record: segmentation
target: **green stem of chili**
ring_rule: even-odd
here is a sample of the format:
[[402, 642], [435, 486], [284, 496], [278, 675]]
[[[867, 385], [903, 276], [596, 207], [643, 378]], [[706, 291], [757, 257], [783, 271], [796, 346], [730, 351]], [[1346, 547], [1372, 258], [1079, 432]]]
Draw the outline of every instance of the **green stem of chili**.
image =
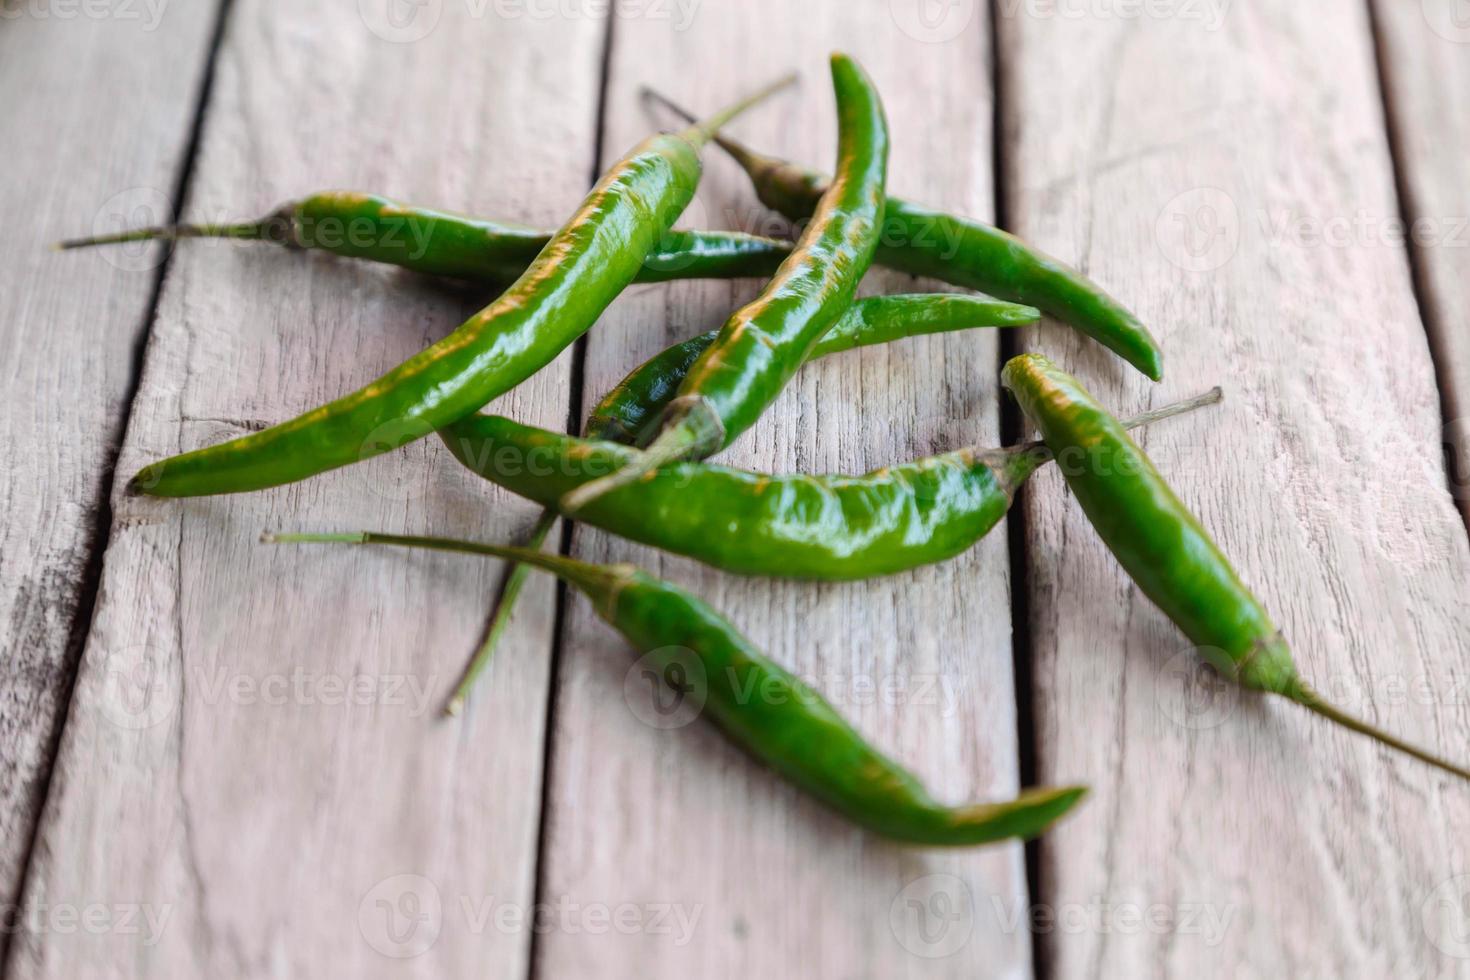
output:
[[128, 492], [161, 496], [194, 496], [251, 491], [290, 483], [395, 449], [468, 415], [538, 372], [586, 331], [641, 270], [646, 258], [693, 198], [703, 169], [699, 151], [715, 124], [789, 83], [788, 77], [677, 135], [655, 135], [639, 144], [604, 173], [577, 210], [518, 279], [496, 299], [450, 334], [363, 388], [266, 430], [150, 464], [129, 481]]
[[964, 846], [1037, 835], [1077, 803], [1087, 790], [1081, 786], [1027, 790], [1011, 801], [950, 806], [935, 800], [915, 776], [870, 745], [818, 692], [757, 649], [724, 617], [693, 595], [628, 565], [600, 566], [532, 550], [451, 540], [363, 532], [354, 534], [311, 534], [265, 535], [264, 541], [385, 544], [482, 555], [521, 561], [560, 576], [588, 596], [601, 618], [614, 628], [658, 671], [683, 665], [699, 711], [718, 726], [730, 741], [833, 809], [870, 831], [907, 843], [934, 846]]
[[[887, 201], [883, 239], [875, 259], [878, 264], [915, 275], [926, 276], [1038, 307], [1113, 351], [1154, 381], [1162, 378], [1163, 356], [1156, 340], [1138, 317], [1086, 276], [1005, 231], [967, 217], [942, 212], [892, 196]], [[776, 158], [762, 155], [719, 133], [714, 140], [745, 169], [762, 203], [795, 222], [808, 219], [830, 178]], [[657, 101], [686, 119], [694, 116], [664, 96], [645, 87], [644, 97]]]
[[1040, 430], [1046, 445], [1067, 462], [1059, 468], [1074, 496], [1100, 537], [1133, 581], [1189, 638], [1222, 675], [1247, 688], [1280, 695], [1328, 719], [1456, 775], [1470, 779], [1470, 770], [1408, 743], [1346, 713], [1322, 699], [1301, 676], [1287, 644], [1260, 599], [1249, 588], [1195, 515], [1183, 504], [1147, 456], [1117, 421], [1076, 379], [1043, 356], [1032, 353], [1010, 359], [1001, 379]]
[[[484, 640], [470, 661], [444, 709], [445, 716], [459, 716], [473, 685], [491, 661], [499, 641], [508, 628], [519, 596], [529, 576], [530, 566], [517, 561], [510, 569], [496, 602], [495, 609]], [[524, 547], [539, 552], [560, 516], [553, 510], [544, 509]]]

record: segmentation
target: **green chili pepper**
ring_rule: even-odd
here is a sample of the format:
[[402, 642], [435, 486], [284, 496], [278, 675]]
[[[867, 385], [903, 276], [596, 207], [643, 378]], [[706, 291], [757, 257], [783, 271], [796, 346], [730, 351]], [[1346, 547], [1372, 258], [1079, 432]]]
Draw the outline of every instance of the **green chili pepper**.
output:
[[1167, 614], [1221, 674], [1249, 689], [1281, 695], [1329, 719], [1457, 775], [1470, 778], [1469, 771], [1351, 717], [1327, 702], [1299, 675], [1288, 646], [1261, 602], [1251, 593], [1223, 553], [1117, 421], [1075, 379], [1039, 354], [1013, 357], [1001, 376], [1060, 463], [1061, 473], [1102, 539], [1141, 590]]
[[[828, 335], [813, 350], [808, 360], [857, 347], [884, 343], [904, 337], [984, 326], [1019, 326], [1035, 322], [1040, 312], [1032, 308], [981, 297], [945, 294], [871, 297], [855, 302]], [[638, 367], [613, 388], [593, 410], [585, 427], [588, 438], [633, 445], [678, 389], [688, 369], [717, 336], [716, 330], [671, 346]], [[507, 626], [529, 570], [518, 564], [507, 575], [485, 638], [444, 710], [449, 715], [458, 714], [476, 678], [484, 670]], [[548, 507], [537, 522], [526, 545], [539, 551], [552, 528], [558, 514]]]
[[[67, 249], [128, 242], [190, 238], [219, 238], [264, 241], [296, 249], [325, 251], [338, 256], [384, 263], [422, 274], [502, 284], [517, 279], [554, 236], [552, 232], [402, 204], [384, 197], [351, 192], [322, 192], [283, 206], [259, 221], [231, 224], [187, 225], [146, 228], [62, 242], [56, 248]], [[791, 244], [738, 232], [669, 230], [645, 259], [634, 281], [642, 283], [679, 279], [769, 277], [789, 253]]]
[[784, 81], [680, 133], [651, 136], [612, 167], [600, 180], [567, 225], [556, 234], [517, 281], [497, 299], [450, 335], [359, 391], [265, 431], [152, 464], [132, 479], [131, 490], [162, 496], [189, 496], [247, 491], [289, 483], [396, 448], [472, 412], [541, 369], [585, 331], [641, 269], [645, 258], [691, 200], [701, 173], [699, 151], [713, 130], [788, 82]]
[[837, 176], [816, 205], [813, 217], [780, 270], [756, 299], [732, 315], [713, 344], [700, 355], [662, 416], [660, 433], [642, 456], [633, 456], [621, 472], [577, 488], [562, 504], [563, 513], [574, 513], [606, 493], [672, 461], [710, 456], [735, 440], [777, 396], [814, 347], [846, 310], [876, 250], [882, 220], [889, 134], [879, 95], [864, 71], [847, 55], [833, 54], [831, 68], [839, 119]]
[[[1162, 378], [1162, 352], [1146, 327], [1133, 313], [1079, 272], [1008, 233], [978, 221], [889, 197], [876, 262], [891, 268], [986, 292], [998, 297], [1035, 306], [1103, 344], [1154, 381]], [[829, 178], [778, 159], [759, 154], [717, 132], [714, 140], [746, 170], [762, 203], [796, 222], [811, 217]], [[647, 88], [644, 94], [687, 118], [687, 110]]]
[[[769, 475], [709, 464], [687, 462], [667, 466], [595, 500], [576, 518], [624, 537], [741, 574], [826, 580], [850, 580], [890, 574], [945, 560], [965, 550], [992, 529], [1009, 508], [1015, 489], [1052, 456], [1042, 447], [1030, 444], [1006, 449], [961, 449], [861, 476]], [[550, 507], [580, 485], [627, 464], [637, 451], [611, 442], [587, 440], [524, 425], [499, 416], [477, 415], [459, 421], [440, 433], [452, 453], [472, 471], [513, 492]], [[1220, 400], [1216, 391], [1136, 418], [1127, 424], [1141, 425]]]
[[731, 741], [852, 821], [876, 833], [906, 843], [936, 846], [962, 846], [1035, 836], [1074, 806], [1087, 791], [1081, 786], [1029, 790], [1011, 802], [946, 806], [935, 801], [913, 775], [872, 747], [816, 691], [756, 649], [732, 624], [695, 596], [629, 565], [601, 566], [530, 550], [442, 539], [365, 533], [345, 534], [265, 535], [265, 541], [387, 544], [491, 556], [524, 562], [556, 575], [588, 596], [598, 614], [652, 661], [649, 665], [665, 678], [676, 664], [685, 678], [680, 693], [695, 700]]

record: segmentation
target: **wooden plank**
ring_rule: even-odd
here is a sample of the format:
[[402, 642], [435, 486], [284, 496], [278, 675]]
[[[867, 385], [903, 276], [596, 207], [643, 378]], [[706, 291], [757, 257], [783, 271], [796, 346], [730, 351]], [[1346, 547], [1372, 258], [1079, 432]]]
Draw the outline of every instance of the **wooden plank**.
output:
[[[120, 499], [102, 586], [26, 896], [36, 909], [102, 908], [128, 925], [66, 932], [51, 913], [17, 938], [16, 976], [515, 976], [525, 973], [531, 932], [499, 911], [527, 905], [533, 892], [552, 591], [538, 581], [467, 718], [443, 723], [435, 715], [484, 624], [485, 605], [500, 572], [492, 563], [363, 550], [260, 548], [261, 529], [379, 526], [494, 539], [524, 532], [534, 512], [472, 480], [435, 445], [422, 441], [401, 452], [269, 493], [187, 501]], [[376, 18], [371, 3], [289, 4], [236, 0], [230, 16], [187, 213], [195, 219], [258, 213], [290, 197], [333, 185], [380, 191], [407, 199], [554, 225], [573, 210], [591, 175], [604, 21], [501, 18], [484, 5], [421, 5], [409, 21]], [[457, 324], [478, 303], [384, 270], [257, 246], [189, 244], [169, 273], [121, 463], [123, 470], [287, 417], [366, 382]], [[499, 404], [542, 425], [566, 424], [569, 356]]]
[[[1029, 939], [1001, 928], [991, 910], [1024, 906], [1026, 887], [1021, 847], [947, 852], [896, 847], [855, 829], [737, 753], [703, 722], [665, 731], [651, 726], [650, 690], [624, 645], [580, 600], [571, 605], [555, 705], [541, 902], [627, 915], [626, 931], [571, 921], [538, 944], [539, 976], [1008, 976], [1029, 976]], [[730, 616], [757, 643], [814, 683], [875, 742], [912, 767], [945, 799], [1011, 796], [1018, 781], [1005, 533], [1000, 531], [954, 563], [876, 581], [837, 586], [738, 579], [580, 528], [575, 553], [595, 560], [629, 560], [684, 584]], [[803, 72], [800, 92], [745, 117], [734, 129], [755, 146], [830, 170], [836, 127], [825, 52], [833, 47], [854, 53], [876, 78], [893, 125], [892, 191], [983, 217], [992, 209], [987, 21], [978, 10], [948, 44], [891, 15], [889, 4], [808, 3], [796, 18], [785, 3], [703, 5], [685, 26], [652, 16], [620, 19], [614, 32], [605, 147], [610, 157], [651, 126], [634, 93], [645, 82], [702, 108], [795, 66]], [[734, 464], [772, 471], [855, 472], [957, 446], [997, 441], [996, 337], [977, 331], [845, 355], [806, 369], [760, 424], [721, 458]], [[588, 406], [636, 363], [674, 339], [716, 326], [760, 285], [690, 284], [633, 290], [590, 337], [584, 393]], [[713, 152], [703, 189], [685, 224], [752, 228], [768, 220], [738, 170]], [[876, 272], [867, 283], [872, 291], [913, 291], [916, 282]]]
[[[132, 351], [142, 332], [162, 252], [152, 248], [125, 255], [65, 256], [46, 250], [47, 241], [154, 208], [165, 219], [188, 142], [208, 51], [213, 2], [168, 6], [109, 3], [66, 11], [44, 5], [0, 4], [0, 83], [11, 96], [0, 114], [0, 145], [5, 147], [7, 178], [0, 186], [0, 220], [9, 231], [0, 238], [0, 320], [6, 335], [0, 354], [0, 441], [6, 462], [0, 468], [0, 740], [0, 908], [16, 902], [66, 703], [71, 673], [86, 623], [77, 622], [103, 517], [109, 465], [121, 436], [133, 376]], [[0, 930], [0, 961], [10, 938]]]
[[1463, 0], [1422, 0], [1417, 4], [1374, 2], [1382, 79], [1403, 197], [1408, 245], [1415, 259], [1420, 310], [1428, 330], [1440, 382], [1444, 427], [1442, 442], [1448, 455], [1450, 488], [1466, 518], [1470, 522], [1470, 336], [1464, 328], [1470, 321], [1470, 193], [1464, 182], [1464, 160], [1470, 144], [1470, 10]]
[[[1052, 16], [1033, 6], [1012, 7], [1000, 21], [1007, 202], [1017, 232], [1083, 267], [1134, 305], [1166, 345], [1166, 381], [1156, 388], [1053, 324], [1028, 332], [1026, 345], [1056, 358], [1124, 412], [1223, 384], [1228, 398], [1222, 408], [1146, 432], [1142, 443], [1274, 612], [1307, 675], [1347, 705], [1391, 729], [1462, 758], [1470, 754], [1470, 723], [1465, 706], [1470, 548], [1442, 479], [1434, 376], [1402, 249], [1378, 235], [1398, 215], [1365, 8], [1315, 0], [1285, 5], [1163, 4], [1140, 16]], [[1093, 799], [1043, 844], [1040, 895], [1052, 926], [1038, 937], [1055, 976], [1330, 977], [1464, 977], [1465, 951], [1453, 907], [1470, 866], [1463, 831], [1470, 816], [1464, 786], [1279, 702], [1241, 695], [1199, 670], [1188, 643], [1129, 582], [1100, 544], [1054, 471], [1032, 481], [1024, 507], [1039, 779], [1092, 782]]]

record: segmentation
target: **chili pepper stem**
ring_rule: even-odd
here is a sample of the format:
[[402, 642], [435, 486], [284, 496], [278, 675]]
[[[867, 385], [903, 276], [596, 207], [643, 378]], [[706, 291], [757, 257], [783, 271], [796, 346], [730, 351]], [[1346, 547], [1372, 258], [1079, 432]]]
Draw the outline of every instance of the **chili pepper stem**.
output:
[[259, 541], [268, 544], [328, 543], [389, 545], [492, 557], [525, 563], [558, 576], [586, 590], [594, 596], [606, 594], [632, 566], [597, 566], [559, 555], [553, 555], [523, 547], [496, 545], [439, 537], [400, 535], [366, 531], [333, 533], [263, 533]]
[[559, 508], [564, 515], [573, 515], [603, 495], [633, 483], [662, 467], [687, 458], [694, 453], [703, 440], [696, 429], [687, 425], [676, 425], [664, 430], [632, 463], [608, 475], [588, 482], [566, 493], [559, 501]]
[[281, 215], [277, 213], [257, 221], [232, 224], [187, 224], [147, 227], [105, 235], [65, 240], [53, 245], [52, 249], [60, 251], [104, 245], [144, 241], [174, 241], [187, 238], [226, 238], [248, 240], [282, 240], [280, 228]]
[[[530, 571], [530, 566], [524, 563], [517, 563], [509, 570], [498, 599], [495, 611], [483, 642], [467, 666], [463, 675], [444, 708], [444, 715], [451, 717], [458, 716], [462, 711], [472, 687], [491, 660], [496, 646], [509, 625], [516, 602]], [[540, 551], [560, 515], [550, 508], [544, 510], [525, 547]]]
[[798, 77], [796, 73], [792, 72], [741, 100], [700, 121], [691, 121], [691, 125], [680, 134], [695, 145], [702, 145], [710, 140], [723, 127], [739, 115], [783, 89], [794, 83]]
[[[1034, 440], [1000, 450], [1008, 457], [995, 469], [1006, 494], [1013, 496], [1016, 489], [1041, 466], [1053, 460], [1054, 456], [1041, 440]], [[1159, 421], [1185, 414], [1221, 402], [1224, 396], [1221, 386], [1216, 386], [1207, 392], [1129, 417], [1121, 421], [1123, 428], [1130, 430], [1147, 426]]]
[[[744, 167], [755, 167], [766, 161], [744, 145], [726, 137], [716, 131], [709, 137], [724, 151]], [[643, 86], [640, 90], [640, 97], [645, 101], [661, 105], [692, 125], [697, 119], [694, 113], [675, 102], [668, 97], [648, 86]]]
[[1285, 691], [1281, 692], [1284, 697], [1341, 726], [1369, 737], [1388, 747], [1401, 751], [1430, 765], [1470, 781], [1470, 769], [1462, 767], [1424, 749], [1407, 742], [1352, 715], [1324, 700], [1307, 682], [1298, 680]]

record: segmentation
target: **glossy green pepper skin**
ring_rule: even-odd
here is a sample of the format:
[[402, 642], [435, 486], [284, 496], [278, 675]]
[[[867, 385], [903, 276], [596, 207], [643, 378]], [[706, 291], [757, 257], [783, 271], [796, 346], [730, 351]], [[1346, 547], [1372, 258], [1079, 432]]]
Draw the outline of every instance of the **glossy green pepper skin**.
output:
[[[828, 580], [857, 579], [903, 571], [949, 558], [969, 548], [995, 526], [1008, 510], [1016, 488], [1052, 457], [1044, 446], [1030, 444], [1006, 449], [962, 449], [860, 476], [770, 475], [701, 463], [678, 463], [596, 498], [578, 518], [621, 536], [743, 574]], [[477, 415], [451, 426], [440, 434], [453, 454], [472, 471], [518, 494], [553, 507], [563, 493], [624, 465], [636, 452], [614, 443], [577, 438], [524, 425], [502, 417]], [[1123, 424], [1139, 427], [1219, 400], [1219, 390], [1135, 417]]]
[[[126, 242], [196, 238], [216, 238], [265, 241], [295, 249], [327, 252], [340, 257], [387, 264], [420, 274], [502, 286], [517, 279], [550, 241], [554, 232], [404, 204], [381, 196], [329, 190], [283, 206], [262, 220], [237, 224], [195, 225], [147, 228], [60, 243], [62, 249]], [[647, 257], [633, 282], [646, 283], [678, 279], [770, 277], [789, 253], [790, 243], [737, 232], [670, 230]]]
[[[1106, 346], [1154, 381], [1162, 379], [1163, 355], [1146, 326], [1129, 310], [1081, 273], [1008, 233], [979, 221], [942, 212], [890, 196], [887, 201], [881, 240], [875, 262], [886, 267], [989, 293], [996, 297], [1035, 306]], [[734, 140], [717, 134], [715, 139], [746, 171], [761, 202], [794, 222], [810, 219], [830, 181], [826, 176], [756, 152]], [[660, 95], [646, 93], [683, 116], [689, 113]]]
[[697, 597], [628, 565], [600, 566], [530, 550], [437, 539], [363, 533], [343, 535], [281, 535], [275, 541], [329, 541], [388, 544], [486, 555], [523, 562], [557, 575], [586, 595], [600, 616], [650, 659], [649, 666], [666, 680], [676, 666], [683, 679], [679, 692], [721, 729], [727, 738], [756, 759], [860, 826], [895, 841], [926, 846], [968, 846], [1037, 835], [1074, 806], [1086, 792], [1085, 786], [1029, 790], [1011, 802], [946, 806], [936, 801], [912, 774], [870, 745], [820, 694], [754, 647], [731, 623]]
[[[644, 266], [644, 262], [692, 198], [701, 174], [700, 151], [710, 127], [697, 126], [677, 134], [661, 134], [647, 139], [605, 173], [567, 224], [551, 239], [521, 276], [499, 297], [448, 336], [360, 390], [265, 431], [152, 464], [132, 479], [131, 490], [159, 496], [188, 496], [249, 491], [288, 483], [383, 453], [471, 413], [541, 369], [586, 331]], [[727, 117], [754, 101], [748, 100], [720, 116]]]
[[[809, 354], [807, 361], [858, 347], [881, 344], [908, 337], [980, 327], [1011, 327], [1035, 323], [1040, 314], [1037, 309], [984, 297], [953, 294], [915, 294], [863, 298], [854, 302]], [[679, 389], [692, 366], [719, 336], [716, 330], [670, 346], [636, 368], [613, 388], [591, 412], [585, 429], [587, 437], [634, 445], [641, 443]]]
[[[982, 297], [943, 294], [873, 297], [857, 301], [811, 353], [813, 358], [862, 346], [889, 342], [903, 337], [983, 326], [1017, 326], [1032, 322], [1040, 315], [1036, 309]], [[589, 439], [633, 445], [652, 429], [663, 407], [673, 398], [689, 368], [718, 335], [715, 331], [672, 345], [639, 366], [608, 393], [590, 415], [585, 430]], [[516, 565], [507, 576], [483, 644], [471, 660], [445, 711], [451, 715], [459, 713], [478, 675], [484, 670], [507, 626], [528, 574], [525, 566]], [[558, 513], [550, 506], [543, 513], [526, 542], [529, 548], [540, 549], [549, 535]], [[456, 436], [440, 433], [447, 440]]]
[[1470, 771], [1364, 723], [1322, 699], [1299, 674], [1287, 644], [1259, 599], [1250, 591], [1219, 547], [1177, 496], [1117, 419], [1107, 412], [1076, 379], [1039, 354], [1025, 354], [1009, 360], [1001, 377], [1056, 458], [1065, 480], [1100, 537], [1141, 590], [1183, 631], [1222, 675], [1250, 689], [1281, 695], [1329, 719], [1459, 776], [1470, 778]]
[[759, 296], [728, 318], [715, 340], [690, 367], [677, 394], [664, 410], [659, 433], [642, 457], [632, 457], [626, 471], [580, 487], [560, 505], [564, 513], [575, 513], [601, 494], [633, 481], [640, 475], [673, 460], [708, 457], [736, 440], [779, 394], [815, 346], [847, 310], [876, 250], [883, 212], [888, 152], [888, 132], [881, 101], [869, 77], [853, 59], [841, 54], [832, 55], [831, 69], [838, 110], [838, 174], [818, 203], [811, 219], [789, 256]]
[[[969, 548], [1006, 514], [1014, 486], [1038, 464], [1029, 455], [961, 450], [858, 476], [769, 475], [715, 465], [687, 462], [672, 464], [597, 497], [575, 516], [579, 520], [633, 540], [741, 574], [825, 580], [853, 580], [894, 573], [944, 560]], [[582, 439], [525, 425], [499, 416], [476, 415], [449, 426], [441, 435], [453, 454], [472, 471], [508, 490], [549, 507], [558, 507], [563, 494], [634, 462], [638, 451], [614, 443]]]

